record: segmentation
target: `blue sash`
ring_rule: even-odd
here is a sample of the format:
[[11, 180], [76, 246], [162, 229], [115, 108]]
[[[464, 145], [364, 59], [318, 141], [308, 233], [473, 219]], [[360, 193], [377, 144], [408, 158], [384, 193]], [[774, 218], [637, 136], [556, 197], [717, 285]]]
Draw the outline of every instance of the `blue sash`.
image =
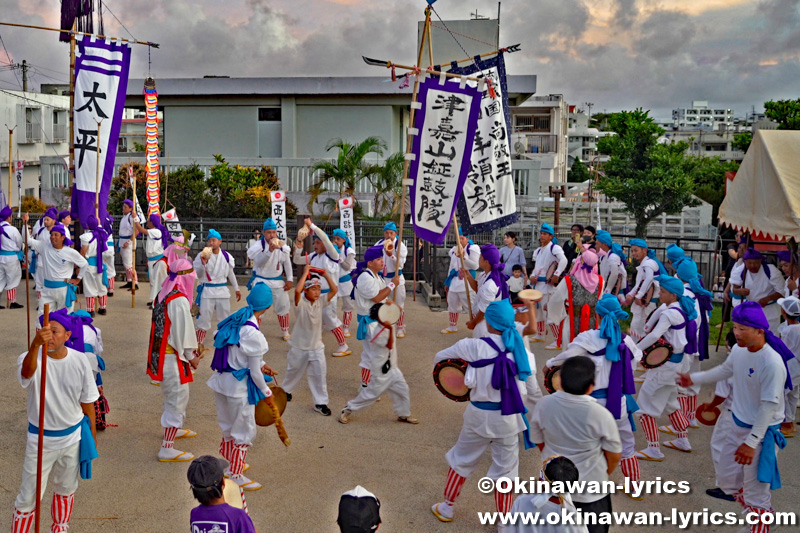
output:
[[[490, 411], [501, 411], [501, 406], [500, 402], [480, 401], [470, 401], [470, 403], [478, 409]], [[524, 415], [529, 411], [524, 407], [523, 418], [526, 428], [523, 432], [523, 437], [525, 449], [530, 449], [536, 447], [536, 444], [530, 440], [530, 428], [528, 420]]]
[[65, 307], [69, 308], [77, 299], [76, 285], [62, 281], [57, 281], [45, 279], [44, 282], [44, 287], [51, 289], [66, 288], [66, 292]]
[[[452, 268], [449, 272], [448, 276], [445, 281], [444, 286], [449, 287], [453, 279], [458, 275], [458, 271]], [[469, 270], [470, 274], [474, 277], [476, 277], [477, 270]]]
[[351, 276], [349, 273], [344, 276], [340, 277], [338, 281], [340, 283], [346, 283], [351, 281]]
[[589, 395], [592, 397], [598, 399], [607, 399], [608, 395], [608, 389], [606, 388], [604, 389], [596, 389]]
[[[90, 421], [88, 416], [84, 415], [83, 419], [77, 424], [71, 427], [61, 430], [44, 430], [43, 435], [49, 437], [62, 437], [70, 435], [80, 428], [81, 436], [79, 448], [80, 472], [81, 479], [87, 480], [92, 478], [91, 463], [92, 460], [98, 458], [98, 453], [96, 448], [96, 444], [92, 435]], [[28, 432], [32, 434], [38, 434], [39, 428], [29, 422]]]
[[20, 261], [24, 260], [24, 254], [21, 250], [19, 251], [0, 250], [0, 256], [17, 256]]
[[227, 287], [227, 282], [225, 283], [218, 283], [214, 284], [210, 283], [204, 283], [200, 284], [197, 288], [197, 292], [196, 297], [194, 303], [199, 306], [201, 301], [201, 297], [205, 287]]
[[674, 353], [669, 357], [669, 362], [676, 363], [680, 364], [683, 361], [684, 357], [684, 353]]
[[124, 242], [122, 241], [126, 241], [130, 239], [131, 239], [132, 235], [126, 235], [128, 236], [120, 235], [119, 234], [116, 249], [118, 253], [121, 249]]
[[[380, 274], [382, 278], [387, 279], [391, 279], [395, 277], [395, 273], [393, 272], [389, 273], [385, 274], [387, 275]], [[400, 269], [397, 275], [399, 276], [403, 276], [403, 271], [404, 270]]]
[[[774, 444], [780, 449], [784, 449], [787, 443], [786, 439], [780, 431], [780, 424], [776, 424], [768, 427], [764, 438], [761, 452], [759, 456], [757, 474], [757, 481], [770, 484], [770, 490], [776, 490], [781, 488], [781, 480], [777, 460], [777, 455]], [[745, 423], [736, 417], [735, 413], [731, 413], [734, 421], [737, 426], [750, 429], [754, 426]]]
[[250, 279], [248, 281], [247, 286], [248, 290], [252, 290], [252, 286], [254, 285], [256, 278], [266, 280], [283, 280], [283, 276], [281, 275], [274, 277], [267, 277], [261, 276], [253, 272]]
[[543, 276], [538, 276], [537, 278], [537, 282], [545, 282], [549, 279]]
[[160, 254], [155, 256], [149, 257], [147, 257], [148, 262], [152, 262], [157, 261], [165, 257], [163, 254]]
[[31, 255], [31, 259], [29, 263], [29, 270], [31, 274], [35, 274], [37, 270], [37, 265], [38, 255], [35, 251]]
[[[97, 266], [97, 256], [87, 257], [87, 261], [90, 266], [98, 267]], [[105, 269], [104, 269], [102, 273], [102, 284], [107, 287], [108, 285], [108, 275]]]
[[369, 317], [369, 315], [365, 315], [357, 314], [358, 327], [357, 330], [357, 340], [362, 340], [367, 337], [368, 327], [369, 324], [376, 321]]

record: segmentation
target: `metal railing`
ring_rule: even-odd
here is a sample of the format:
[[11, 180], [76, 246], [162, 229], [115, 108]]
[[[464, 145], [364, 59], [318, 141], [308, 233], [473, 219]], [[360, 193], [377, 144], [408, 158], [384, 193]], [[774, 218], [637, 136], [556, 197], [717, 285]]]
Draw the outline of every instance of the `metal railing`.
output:
[[25, 141], [28, 143], [34, 143], [41, 142], [41, 131], [38, 124], [26, 123], [25, 136]]
[[67, 124], [53, 124], [53, 143], [62, 143], [67, 141]]

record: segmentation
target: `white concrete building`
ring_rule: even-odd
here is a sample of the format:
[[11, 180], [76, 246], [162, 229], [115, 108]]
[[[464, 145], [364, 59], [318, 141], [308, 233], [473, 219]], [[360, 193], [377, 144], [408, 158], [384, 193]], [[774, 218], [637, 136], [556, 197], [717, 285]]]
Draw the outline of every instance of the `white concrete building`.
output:
[[[66, 157], [69, 149], [68, 140], [68, 120], [67, 111], [69, 104], [69, 96], [2, 90], [0, 94], [0, 123], [14, 129], [11, 144], [12, 157], [14, 161], [25, 160], [22, 189], [22, 195], [40, 196], [41, 156]], [[9, 137], [7, 129], [0, 130], [0, 183], [5, 193], [8, 186], [8, 173]], [[19, 198], [16, 181], [12, 186], [10, 205], [18, 205]], [[63, 182], [50, 184], [55, 188], [68, 185], [68, 176], [64, 174], [53, 177]]]
[[693, 101], [690, 108], [673, 109], [672, 121], [673, 129], [688, 128], [700, 128], [712, 130], [718, 130], [723, 125], [729, 128], [733, 126], [734, 122], [733, 109], [715, 108], [710, 107], [708, 101]]
[[526, 101], [524, 106], [512, 107], [512, 150], [517, 158], [540, 162], [541, 166], [539, 174], [542, 183], [565, 183], [567, 179], [567, 152], [568, 108], [563, 95], [554, 95], [534, 96]]
[[596, 161], [601, 163], [608, 160], [610, 156], [597, 153], [597, 141], [602, 137], [609, 135], [613, 135], [613, 132], [605, 132], [598, 129], [589, 127], [589, 116], [581, 111], [571, 111], [569, 114], [568, 145], [568, 159], [567, 163], [570, 168], [577, 158], [585, 164], [589, 165]]
[[716, 131], [710, 131], [703, 129], [668, 131], [659, 141], [666, 143], [682, 141], [689, 143], [686, 153], [688, 155], [702, 155], [708, 157], [718, 157], [724, 161], [735, 161], [742, 162], [745, 152], [733, 148], [731, 144], [737, 134], [749, 131], [749, 128], [724, 128]]

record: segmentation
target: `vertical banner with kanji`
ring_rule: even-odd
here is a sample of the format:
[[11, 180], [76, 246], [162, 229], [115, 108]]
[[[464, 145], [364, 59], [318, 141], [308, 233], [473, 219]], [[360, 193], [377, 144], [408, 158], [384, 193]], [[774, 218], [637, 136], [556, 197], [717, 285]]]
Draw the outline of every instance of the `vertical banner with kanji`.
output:
[[352, 197], [345, 197], [338, 200], [340, 215], [340, 227], [347, 235], [352, 247], [355, 251], [355, 241], [353, 205], [354, 201]]
[[[107, 215], [107, 202], [113, 176], [115, 159], [126, 95], [130, 58], [130, 46], [120, 42], [98, 40], [93, 36], [85, 36], [79, 41], [76, 54], [73, 119], [74, 129], [74, 154], [75, 176], [71, 202], [72, 213], [85, 226], [87, 217], [95, 213], [95, 203], [98, 157], [100, 164], [99, 214], [102, 221]], [[100, 146], [98, 146], [98, 123], [100, 123]]]
[[277, 227], [277, 234], [279, 239], [286, 241], [286, 196], [285, 191], [271, 191], [270, 195], [272, 210], [272, 217]]
[[446, 81], [443, 77], [425, 79], [419, 87], [418, 102], [422, 105], [415, 117], [414, 129], [410, 132], [414, 135], [409, 176], [413, 181], [411, 200], [412, 219], [415, 232], [420, 238], [435, 244], [442, 244], [470, 169], [470, 156], [475, 136], [480, 105], [481, 94], [477, 88], [462, 84], [457, 80]]
[[[467, 234], [486, 232], [512, 224], [518, 220], [514, 182], [511, 166], [510, 144], [511, 124], [504, 59], [502, 53], [486, 61], [476, 57], [472, 64], [464, 67], [452, 66], [450, 72], [486, 79], [486, 85], [481, 98], [479, 119], [472, 152], [470, 170], [458, 208], [460, 225]], [[468, 81], [469, 85], [478, 86], [476, 81]]]
[[22, 207], [22, 185], [25, 162], [24, 159], [20, 161], [14, 161], [15, 173], [15, 178], [17, 183], [18, 193], [18, 217], [21, 217]]

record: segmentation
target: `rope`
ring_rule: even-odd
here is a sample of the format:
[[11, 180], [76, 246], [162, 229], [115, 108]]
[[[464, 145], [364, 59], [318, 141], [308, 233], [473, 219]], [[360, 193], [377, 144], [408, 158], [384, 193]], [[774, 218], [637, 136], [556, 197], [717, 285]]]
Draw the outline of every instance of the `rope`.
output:
[[496, 45], [493, 43], [489, 43], [473, 37], [468, 35], [449, 30], [447, 27], [440, 27], [436, 24], [432, 24], [432, 27], [439, 29], [443, 29], [449, 32], [453, 35], [457, 35], [465, 38], [494, 48]]

